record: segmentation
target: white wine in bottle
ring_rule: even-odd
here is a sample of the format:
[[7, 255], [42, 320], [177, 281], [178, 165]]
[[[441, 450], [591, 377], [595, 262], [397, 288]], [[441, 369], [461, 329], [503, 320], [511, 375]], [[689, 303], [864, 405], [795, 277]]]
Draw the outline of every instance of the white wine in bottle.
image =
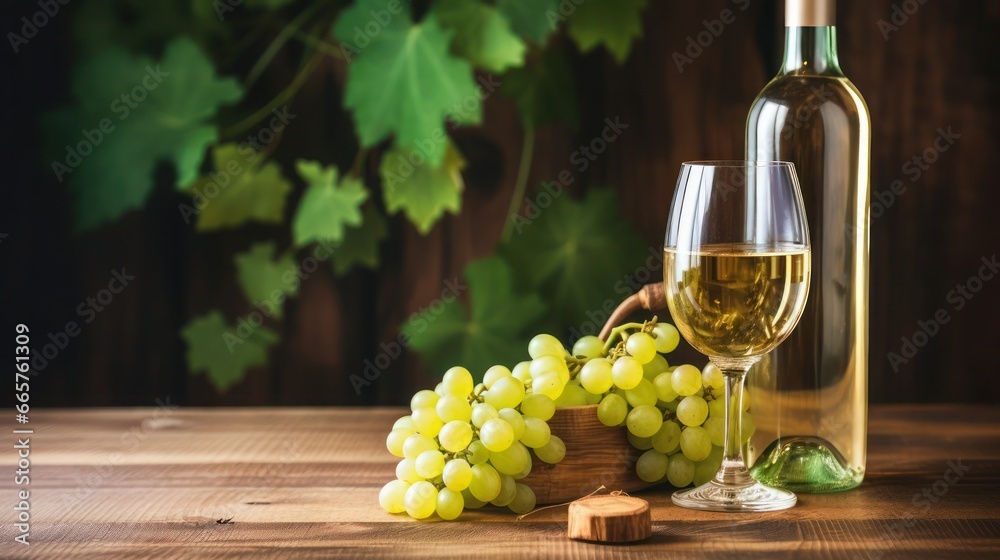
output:
[[757, 427], [745, 456], [753, 476], [762, 483], [799, 492], [834, 492], [859, 486], [865, 473], [867, 425], [870, 117], [864, 99], [840, 69], [837, 53], [834, 0], [786, 0], [785, 55], [780, 73], [766, 85], [753, 104], [747, 123], [747, 160], [794, 162], [805, 202], [812, 243], [812, 277], [808, 300], [802, 319], [786, 341], [754, 366], [747, 378]]

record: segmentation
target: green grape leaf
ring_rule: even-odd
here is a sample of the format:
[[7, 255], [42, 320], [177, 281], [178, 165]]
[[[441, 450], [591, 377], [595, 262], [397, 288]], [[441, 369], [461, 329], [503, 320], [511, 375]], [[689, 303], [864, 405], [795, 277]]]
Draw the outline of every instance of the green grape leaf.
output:
[[46, 115], [44, 123], [50, 143], [61, 146], [50, 166], [60, 182], [67, 180], [76, 197], [75, 216], [79, 229], [91, 229], [145, 203], [154, 185], [153, 173], [160, 160], [174, 163], [178, 185], [188, 184], [196, 177], [206, 147], [218, 140], [215, 128], [210, 122], [219, 106], [237, 101], [242, 97], [242, 90], [235, 80], [217, 77], [212, 63], [192, 41], [180, 37], [169, 44], [160, 63], [114, 49], [83, 60], [76, 69], [72, 83], [75, 106], [58, 110]]
[[362, 222], [361, 206], [368, 197], [368, 193], [362, 182], [355, 178], [345, 177], [338, 182], [338, 169], [334, 166], [323, 167], [316, 161], [298, 160], [296, 164], [297, 172], [309, 185], [295, 215], [293, 226], [294, 241], [297, 246], [303, 246], [312, 241], [324, 241], [337, 242], [343, 239], [345, 226], [359, 226]]
[[[405, 11], [394, 15], [389, 6], [400, 6], [390, 0], [359, 0], [343, 12], [334, 27], [335, 36], [357, 54], [350, 63], [344, 102], [353, 112], [360, 141], [364, 147], [375, 146], [394, 132], [396, 146], [419, 149], [433, 166], [440, 165], [446, 153], [445, 119], [449, 118], [460, 124], [478, 124], [482, 118], [480, 97], [469, 62], [449, 54], [449, 46], [453, 32], [442, 29], [433, 12], [414, 25]], [[374, 22], [378, 23], [372, 14], [384, 13], [388, 20], [376, 36], [363, 46], [352, 44], [357, 31]], [[476, 101], [471, 110], [465, 104], [470, 98]]]
[[509, 67], [515, 67], [523, 65], [526, 46], [512, 30], [509, 22], [495, 7], [482, 3], [477, 0], [437, 0], [433, 6], [433, 11], [442, 27], [455, 33], [452, 43], [452, 51], [470, 61], [477, 67], [492, 71], [499, 72]]
[[510, 22], [515, 32], [526, 39], [539, 44], [544, 44], [547, 38], [556, 28], [561, 17], [558, 12], [559, 0], [497, 0], [497, 8]]
[[499, 248], [499, 252], [510, 264], [515, 276], [516, 287], [523, 292], [539, 292], [552, 309], [555, 317], [563, 327], [579, 327], [587, 318], [587, 313], [602, 312], [609, 299], [614, 305], [629, 294], [628, 289], [622, 290], [622, 279], [644, 264], [645, 258], [642, 240], [622, 216], [614, 192], [607, 190], [594, 190], [578, 203], [564, 193], [560, 195], [534, 219], [518, 217], [510, 240]]
[[268, 349], [279, 340], [278, 334], [271, 330], [261, 326], [254, 328], [245, 321], [236, 325], [228, 324], [220, 312], [216, 310], [208, 314], [190, 321], [181, 331], [181, 335], [187, 344], [187, 360], [189, 369], [192, 374], [204, 371], [218, 391], [223, 392], [244, 378], [248, 368], [266, 365], [268, 361]]
[[275, 259], [275, 242], [255, 243], [249, 250], [234, 256], [238, 280], [250, 303], [269, 302], [273, 308], [272, 315], [277, 319], [281, 318], [284, 299], [297, 293], [299, 281], [296, 276], [293, 283], [286, 280], [287, 273], [296, 271], [296, 266], [291, 254], [287, 253]]
[[457, 215], [461, 206], [461, 196], [464, 184], [460, 170], [465, 167], [465, 162], [458, 150], [449, 143], [445, 157], [440, 166], [434, 167], [428, 162], [413, 164], [411, 158], [413, 151], [394, 149], [384, 155], [379, 169], [383, 180], [383, 194], [388, 213], [394, 214], [402, 210], [421, 234], [427, 234], [447, 210]]
[[182, 189], [194, 195], [194, 205], [198, 212], [197, 231], [209, 231], [237, 227], [249, 221], [276, 224], [283, 222], [285, 201], [291, 185], [282, 175], [279, 166], [273, 162], [263, 163], [260, 155], [245, 146], [229, 143], [216, 146], [213, 150], [214, 171], [196, 180]]
[[388, 228], [385, 220], [373, 205], [368, 205], [364, 211], [364, 218], [360, 226], [346, 228], [343, 240], [334, 252], [333, 259], [334, 269], [337, 276], [343, 276], [355, 266], [359, 265], [373, 270], [378, 266], [379, 248], [380, 242], [387, 237]]
[[[412, 347], [419, 351], [424, 365], [433, 372], [441, 374], [451, 366], [462, 365], [480, 377], [491, 365], [502, 364], [510, 367], [527, 357], [527, 343], [532, 333], [528, 331], [546, 311], [545, 302], [536, 294], [520, 294], [513, 291], [512, 273], [508, 264], [497, 256], [469, 263], [464, 273], [468, 286], [456, 281], [447, 281], [441, 307], [431, 306], [410, 319], [402, 328]], [[468, 311], [457, 298], [466, 288], [469, 292]]]
[[576, 7], [576, 11], [568, 17], [568, 34], [575, 41], [582, 52], [588, 52], [602, 43], [612, 53], [620, 65], [627, 59], [633, 40], [642, 36], [642, 27], [641, 12], [646, 6], [648, 0], [588, 0]]
[[563, 55], [553, 48], [548, 48], [541, 55], [530, 58], [524, 67], [510, 70], [503, 76], [500, 91], [513, 100], [526, 124], [537, 127], [548, 122], [562, 122], [574, 128], [578, 125], [579, 111], [574, 80], [572, 72]]

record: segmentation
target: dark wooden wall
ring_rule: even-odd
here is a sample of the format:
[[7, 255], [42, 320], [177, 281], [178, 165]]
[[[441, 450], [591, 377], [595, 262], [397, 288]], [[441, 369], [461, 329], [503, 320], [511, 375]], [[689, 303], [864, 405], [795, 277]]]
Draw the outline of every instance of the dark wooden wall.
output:
[[[272, 230], [250, 228], [241, 234], [194, 235], [179, 218], [167, 175], [148, 208], [94, 234], [71, 236], [67, 193], [38, 162], [37, 112], [66, 102], [66, 41], [68, 22], [56, 21], [33, 46], [11, 60], [13, 101], [6, 106], [15, 136], [8, 136], [12, 181], [5, 185], [2, 255], [6, 324], [29, 321], [38, 338], [76, 317], [75, 306], [108, 283], [109, 271], [124, 266], [138, 278], [83, 330], [37, 378], [32, 399], [51, 405], [148, 405], [158, 398], [191, 405], [344, 404], [403, 403], [415, 390], [435, 383], [409, 352], [394, 361], [373, 385], [357, 395], [347, 379], [397, 336], [397, 326], [439, 294], [444, 280], [458, 276], [468, 260], [491, 254], [500, 233], [515, 176], [522, 131], [512, 105], [498, 95], [488, 100], [484, 127], [455, 134], [469, 162], [462, 215], [447, 218], [423, 238], [399, 218], [394, 220], [378, 272], [360, 271], [336, 281], [324, 268], [311, 276], [286, 311], [282, 344], [273, 351], [271, 367], [252, 370], [246, 381], [220, 396], [200, 377], [186, 374], [179, 328], [189, 319], [217, 306], [233, 317], [247, 312], [228, 254], [274, 234]], [[1000, 4], [997, 0], [928, 1], [886, 40], [877, 23], [893, 15], [890, 0], [841, 0], [839, 10], [841, 63], [866, 98], [873, 117], [872, 191], [887, 191], [894, 180], [902, 178], [908, 189], [872, 223], [870, 381], [872, 401], [998, 401], [1000, 383], [996, 364], [1000, 279], [989, 282], [958, 312], [948, 300], [948, 292], [977, 273], [981, 258], [1000, 253], [1000, 191], [997, 183], [1000, 52], [996, 35]], [[659, 245], [679, 163], [692, 159], [742, 157], [745, 116], [756, 93], [777, 69], [782, 39], [781, 11], [773, 1], [752, 1], [745, 12], [730, 0], [691, 2], [655, 0], [644, 18], [645, 35], [622, 68], [601, 51], [575, 59], [582, 115], [578, 131], [551, 126], [539, 130], [532, 183], [550, 179], [571, 166], [570, 153], [600, 132], [605, 117], [618, 117], [630, 127], [584, 174], [575, 173], [574, 191], [607, 184], [619, 192], [626, 215], [652, 247]], [[289, 128], [282, 153], [348, 165], [354, 153], [350, 119], [338, 108], [342, 67], [325, 67], [300, 95], [298, 107], [312, 109]], [[893, 371], [886, 357], [941, 307], [953, 317], [910, 362]], [[671, 57], [725, 8], [734, 8], [737, 19], [681, 73]], [[933, 144], [938, 128], [951, 129], [962, 137], [914, 182], [903, 166]], [[288, 80], [288, 70], [278, 65], [269, 79]]]

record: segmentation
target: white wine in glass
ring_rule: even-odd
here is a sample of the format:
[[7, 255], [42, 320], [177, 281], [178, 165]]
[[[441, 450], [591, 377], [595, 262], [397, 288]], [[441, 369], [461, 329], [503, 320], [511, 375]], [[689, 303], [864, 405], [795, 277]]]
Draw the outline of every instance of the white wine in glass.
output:
[[750, 367], [782, 342], [795, 327], [805, 307], [810, 283], [810, 244], [803, 203], [793, 165], [785, 162], [760, 163], [715, 161], [683, 163], [672, 205], [665, 241], [664, 280], [668, 306], [679, 332], [695, 349], [707, 355], [725, 374], [726, 427], [722, 466], [713, 480], [696, 488], [675, 492], [673, 502], [691, 509], [734, 512], [779, 510], [794, 506], [797, 497], [790, 491], [767, 487], [752, 480], [743, 462], [740, 418], [743, 381]]

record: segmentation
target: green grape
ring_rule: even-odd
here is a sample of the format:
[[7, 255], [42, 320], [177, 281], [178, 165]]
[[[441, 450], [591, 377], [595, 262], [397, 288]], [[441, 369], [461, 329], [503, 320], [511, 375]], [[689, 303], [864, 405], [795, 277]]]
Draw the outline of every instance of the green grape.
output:
[[472, 467], [472, 479], [469, 486], [469, 491], [479, 500], [485, 502], [489, 502], [496, 498], [500, 490], [500, 476], [492, 466], [487, 464], [477, 464]]
[[704, 387], [701, 387], [694, 395], [695, 396], [704, 398], [703, 397], [705, 396], [705, 392]]
[[512, 371], [512, 376], [518, 379], [524, 383], [531, 381], [532, 377], [530, 373], [530, 361], [522, 361], [515, 365]]
[[643, 332], [636, 332], [628, 337], [625, 347], [627, 352], [639, 362], [642, 364], [646, 364], [652, 361], [657, 352], [654, 340], [650, 335]]
[[701, 371], [694, 366], [685, 364], [677, 367], [671, 374], [672, 386], [674, 390], [678, 395], [683, 396], [695, 395], [702, 387]]
[[480, 428], [490, 419], [494, 419], [499, 417], [497, 410], [493, 406], [486, 403], [478, 403], [472, 408], [471, 421], [475, 427]]
[[510, 375], [496, 380], [491, 388], [485, 392], [484, 397], [485, 402], [497, 409], [516, 407], [523, 399], [525, 395], [525, 387], [523, 383]]
[[401, 513], [405, 511], [405, 495], [411, 484], [403, 480], [393, 480], [384, 485], [379, 494], [379, 505], [386, 511], [390, 513]]
[[437, 416], [445, 423], [452, 421], [460, 421], [467, 422], [471, 419], [472, 406], [466, 398], [459, 397], [447, 394], [438, 400], [435, 409]]
[[411, 416], [407, 415], [400, 418], [395, 422], [392, 428], [394, 430], [402, 428], [410, 429], [415, 431], [416, 429], [413, 424]]
[[410, 406], [412, 411], [430, 407], [434, 407], [440, 396], [433, 391], [424, 389], [417, 392], [411, 399]]
[[680, 341], [680, 335], [677, 329], [672, 325], [668, 323], [657, 323], [653, 328], [654, 339], [657, 351], [661, 353], [669, 353], [676, 349]]
[[438, 445], [433, 439], [418, 433], [410, 436], [403, 442], [403, 454], [406, 459], [414, 460], [424, 451], [438, 449]]
[[596, 394], [585, 390], [586, 394], [586, 405], [594, 405], [598, 404], [603, 398], [603, 394]]
[[668, 456], [654, 449], [650, 449], [642, 454], [637, 461], [636, 466], [636, 474], [644, 481], [652, 483], [661, 480], [666, 474], [668, 467]]
[[723, 451], [721, 447], [714, 447], [708, 458], [695, 464], [694, 485], [699, 486], [712, 480], [717, 473], [721, 465], [723, 457]]
[[581, 369], [578, 377], [583, 388], [587, 391], [594, 394], [602, 394], [610, 390], [614, 382], [612, 376], [612, 363], [604, 359], [591, 359]]
[[477, 509], [481, 508], [488, 503], [477, 499], [468, 488], [461, 492], [462, 496], [464, 500], [464, 504], [466, 509]]
[[756, 426], [750, 414], [742, 411], [741, 416], [741, 432], [744, 440], [748, 440], [756, 431]]
[[634, 358], [629, 356], [624, 356], [617, 359], [612, 368], [612, 377], [615, 385], [620, 388], [625, 390], [633, 388], [643, 379], [643, 375], [642, 364]]
[[400, 461], [396, 467], [395, 472], [397, 479], [411, 483], [419, 481], [424, 479], [415, 471], [415, 460], [406, 458]]
[[562, 439], [554, 435], [551, 435], [549, 441], [544, 445], [535, 449], [535, 455], [542, 461], [549, 464], [556, 464], [562, 461], [566, 453], [566, 446]]
[[439, 384], [438, 382], [433, 390], [433, 392], [439, 396], [443, 396], [448, 393], [444, 390], [444, 388], [443, 384], [439, 382]]
[[412, 417], [414, 425], [419, 433], [429, 438], [433, 438], [437, 436], [443, 424], [440, 418], [438, 417], [434, 407], [431, 407], [418, 409], [413, 412]]
[[513, 513], [520, 514], [524, 514], [530, 512], [536, 506], [536, 498], [534, 493], [528, 485], [521, 484], [517, 484], [515, 498], [508, 506]]
[[725, 418], [725, 402], [724, 398], [717, 398], [713, 400], [708, 402], [709, 408], [709, 413], [710, 417]]
[[460, 491], [456, 491], [449, 488], [444, 488], [438, 492], [436, 503], [436, 511], [439, 517], [444, 520], [453, 520], [460, 516], [465, 507], [464, 499]]
[[486, 371], [483, 378], [483, 382], [486, 389], [490, 389], [495, 381], [504, 377], [510, 377], [512, 374], [510, 370], [504, 366], [500, 365], [494, 365]]
[[625, 399], [616, 393], [611, 393], [604, 397], [598, 406], [597, 414], [600, 422], [606, 426], [611, 427], [618, 426], [625, 420], [628, 413], [628, 405]]
[[716, 446], [720, 446], [724, 445], [725, 433], [725, 420], [720, 417], [710, 417], [704, 421], [703, 428], [704, 428], [712, 444]]
[[483, 463], [490, 459], [490, 452], [480, 440], [476, 439], [468, 447], [466, 458], [470, 464], [474, 465]]
[[490, 454], [490, 464], [499, 472], [503, 474], [515, 475], [524, 470], [526, 466], [530, 466], [531, 460], [530, 454], [525, 446], [520, 441], [516, 441], [504, 451]]
[[412, 484], [407, 490], [404, 496], [404, 502], [405, 510], [410, 517], [417, 519], [423, 519], [428, 517], [433, 514], [436, 509], [438, 492], [434, 485], [426, 481], [419, 481]]
[[711, 387], [714, 389], [723, 389], [725, 385], [725, 380], [724, 375], [721, 370], [714, 363], [710, 362], [702, 369], [702, 382], [705, 387]]
[[648, 437], [640, 437], [635, 435], [630, 432], [627, 432], [627, 437], [631, 445], [635, 448], [644, 451], [653, 448], [652, 442], [652, 438]]
[[553, 336], [548, 334], [538, 334], [529, 341], [528, 350], [530, 356], [534, 359], [544, 356], [554, 356], [561, 359], [565, 354], [565, 350], [560, 340]]
[[664, 403], [662, 401], [658, 401], [658, 404], [663, 410], [675, 413], [680, 401], [678, 400], [668, 402]]
[[678, 448], [680, 443], [681, 429], [677, 423], [671, 420], [664, 421], [660, 429], [652, 436], [651, 441], [653, 448], [658, 451], [665, 454], [673, 453]]
[[535, 394], [542, 394], [554, 400], [558, 398], [563, 392], [565, 385], [560, 378], [558, 374], [551, 372], [535, 377], [532, 384], [532, 389]]
[[443, 482], [449, 488], [456, 491], [461, 491], [466, 489], [471, 481], [472, 477], [472, 472], [470, 464], [465, 459], [452, 459], [446, 463], [442, 473]]
[[657, 393], [652, 383], [648, 379], [642, 378], [637, 386], [626, 391], [626, 399], [631, 406], [635, 407], [643, 405], [655, 405], [657, 402]]
[[554, 414], [556, 408], [553, 399], [545, 395], [536, 394], [527, 395], [521, 405], [521, 411], [525, 416], [537, 418], [544, 421], [548, 421]]
[[442, 381], [442, 385], [445, 392], [459, 397], [465, 398], [473, 392], [474, 386], [474, 381], [470, 372], [466, 368], [459, 366], [451, 368], [445, 372]]
[[583, 406], [587, 405], [587, 398], [588, 392], [581, 386], [574, 384], [567, 384], [562, 393], [555, 401], [556, 406], [560, 408]]
[[435, 450], [428, 450], [420, 454], [415, 461], [415, 469], [418, 475], [427, 480], [432, 479], [442, 474], [445, 463], [444, 455], [439, 451]]
[[480, 430], [479, 434], [480, 440], [491, 453], [503, 451], [510, 447], [514, 440], [514, 430], [505, 420], [498, 418], [493, 418], [484, 423]]
[[505, 408], [498, 411], [499, 417], [507, 422], [513, 430], [515, 440], [519, 440], [523, 433], [524, 429], [524, 419], [521, 413], [513, 408]]
[[667, 360], [661, 355], [657, 353], [650, 362], [643, 365], [643, 373], [644, 377], [652, 381], [656, 377], [667, 370], [669, 366]]
[[532, 448], [536, 449], [543, 446], [549, 442], [551, 435], [550, 428], [546, 422], [534, 417], [525, 417], [525, 429], [520, 441], [526, 446]]
[[678, 453], [670, 456], [667, 468], [667, 479], [671, 485], [678, 488], [682, 488], [690, 485], [693, 479], [695, 471], [695, 464], [682, 453]]
[[688, 427], [681, 432], [680, 445], [683, 455], [692, 461], [701, 461], [707, 458], [712, 449], [712, 443], [705, 429], [699, 426]]
[[655, 406], [649, 405], [642, 405], [632, 409], [628, 414], [626, 419], [628, 430], [635, 435], [641, 437], [651, 437], [659, 430], [662, 425], [663, 419], [662, 413]]
[[511, 476], [516, 480], [520, 480], [526, 477], [530, 474], [532, 467], [533, 463], [530, 459], [530, 454], [529, 459], [526, 464], [524, 469], [517, 473]]
[[681, 400], [677, 407], [676, 412], [677, 418], [686, 426], [699, 426], [704, 423], [708, 416], [709, 410], [708, 404], [703, 398], [696, 396], [688, 396]]
[[417, 433], [414, 430], [406, 428], [398, 428], [392, 430], [386, 438], [386, 446], [390, 453], [397, 457], [404, 457], [403, 450], [403, 445], [406, 439]]
[[490, 503], [493, 505], [500, 507], [506, 507], [513, 501], [516, 496], [516, 487], [517, 483], [513, 477], [505, 474], [500, 474], [500, 491], [497, 496]]
[[572, 354], [577, 357], [591, 358], [595, 358], [603, 355], [603, 350], [605, 342], [599, 338], [591, 335], [582, 337], [573, 345]]
[[671, 402], [677, 399], [678, 395], [673, 388], [672, 381], [672, 374], [670, 373], [664, 372], [657, 375], [653, 380], [653, 385], [659, 401], [667, 402]]
[[750, 406], [750, 394], [745, 385], [742, 392], [742, 402], [741, 400], [742, 407], [742, 411], [745, 412], [749, 410]]
[[563, 384], [566, 384], [570, 378], [568, 366], [563, 359], [552, 356], [541, 356], [530, 363], [529, 370], [534, 380], [541, 376], [551, 373], [556, 373]]
[[470, 444], [473, 438], [473, 431], [468, 421], [463, 421], [456, 420], [446, 423], [440, 431], [438, 437], [441, 447], [450, 452], [455, 453], [466, 449]]

